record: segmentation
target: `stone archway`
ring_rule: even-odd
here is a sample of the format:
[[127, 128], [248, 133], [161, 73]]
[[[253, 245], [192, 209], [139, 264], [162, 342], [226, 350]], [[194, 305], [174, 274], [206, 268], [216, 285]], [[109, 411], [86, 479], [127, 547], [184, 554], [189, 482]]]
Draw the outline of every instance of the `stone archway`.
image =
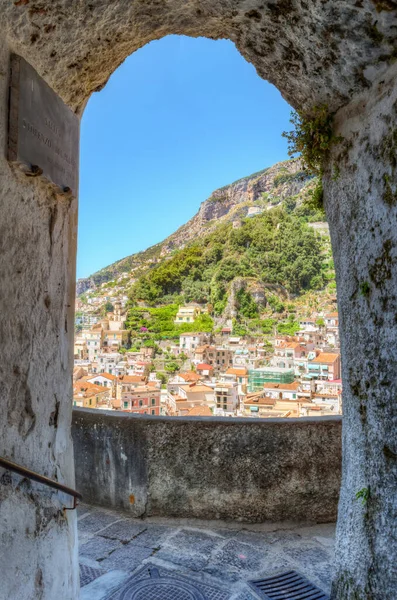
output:
[[[15, 52], [27, 59], [72, 109], [80, 115], [91, 92], [101, 89], [114, 69], [130, 54], [145, 44], [168, 34], [229, 38], [263, 78], [275, 84], [289, 103], [297, 109], [309, 113], [315, 106], [324, 105], [335, 115], [335, 129], [344, 142], [332, 150], [324, 177], [325, 203], [330, 226], [338, 282], [344, 389], [344, 460], [333, 599], [393, 600], [396, 596], [397, 580], [395, 566], [397, 543], [393, 528], [396, 516], [397, 464], [396, 426], [397, 282], [397, 203], [396, 178], [397, 122], [396, 49], [397, 3], [393, 0], [216, 0], [92, 0], [87, 2], [63, 0], [3, 0], [1, 6], [0, 89], [0, 135], [3, 149], [6, 143], [8, 69], [10, 52]], [[38, 180], [28, 180], [9, 166], [3, 152], [1, 158], [0, 276], [5, 285], [0, 296], [0, 338], [8, 341], [0, 347], [1, 399], [4, 418], [0, 424], [2, 452], [23, 463], [26, 456], [32, 457], [31, 468], [71, 484], [74, 476], [70, 437], [70, 382], [77, 203], [57, 196]], [[35, 498], [4, 486], [1, 510], [6, 523], [18, 519], [19, 526], [9, 557], [11, 578], [6, 589], [7, 597], [18, 597], [22, 589], [26, 598], [73, 598], [77, 593], [74, 541], [75, 524], [72, 517], [66, 519], [49, 497], [44, 510]], [[356, 493], [366, 489], [364, 504], [356, 500]], [[37, 523], [33, 532], [28, 529], [33, 519]], [[19, 568], [19, 584], [13, 577]]]

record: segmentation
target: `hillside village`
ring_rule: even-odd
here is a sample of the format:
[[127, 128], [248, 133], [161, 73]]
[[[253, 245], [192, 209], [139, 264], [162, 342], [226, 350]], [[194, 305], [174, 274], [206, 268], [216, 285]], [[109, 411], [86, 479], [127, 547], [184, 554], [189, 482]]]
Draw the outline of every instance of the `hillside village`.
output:
[[[341, 397], [342, 390], [337, 312], [317, 313], [300, 321], [300, 328], [295, 336], [270, 335], [266, 340], [233, 335], [231, 327], [225, 327], [218, 333], [189, 332], [180, 335], [178, 344], [165, 341], [157, 343], [144, 343], [139, 350], [124, 351], [129, 332], [125, 329], [126, 313], [121, 302], [115, 302], [115, 308], [102, 319], [88, 318], [91, 325], [80, 332], [75, 341], [74, 395], [73, 402], [77, 406], [160, 416], [294, 417], [333, 414], [340, 414], [342, 410]], [[191, 323], [202, 310], [197, 304], [180, 307], [176, 317], [177, 322]], [[164, 365], [163, 355], [173, 359]], [[159, 372], [159, 361], [164, 369]]]
[[[162, 243], [121, 261], [77, 283], [74, 388], [74, 405], [86, 407], [159, 416], [296, 417], [342, 413], [341, 378], [336, 290], [328, 228], [319, 210], [307, 204], [314, 184], [302, 171], [298, 160], [284, 162], [217, 190], [203, 203], [195, 217]], [[257, 259], [257, 248], [265, 258], [265, 267]]]

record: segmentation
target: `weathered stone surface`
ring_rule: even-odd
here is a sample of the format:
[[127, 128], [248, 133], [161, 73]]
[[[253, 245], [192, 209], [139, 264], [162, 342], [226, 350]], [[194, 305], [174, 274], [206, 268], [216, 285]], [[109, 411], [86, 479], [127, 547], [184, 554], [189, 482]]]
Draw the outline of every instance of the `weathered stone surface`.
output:
[[98, 511], [90, 514], [79, 520], [79, 531], [85, 533], [96, 533], [106, 528], [110, 525], [116, 521], [116, 516], [103, 512]]
[[[339, 311], [342, 336], [342, 369], [344, 402], [343, 436], [343, 483], [340, 503], [336, 553], [336, 578], [333, 590], [333, 598], [391, 600], [397, 597], [397, 541], [395, 524], [397, 519], [397, 449], [396, 438], [397, 416], [397, 295], [397, 170], [397, 89], [396, 84], [397, 64], [379, 85], [370, 98], [363, 96], [337, 116], [336, 131], [344, 140], [334, 148], [326, 177], [326, 208], [330, 227], [337, 277]], [[367, 502], [356, 499], [356, 493], [367, 488], [369, 495]]]
[[[146, 418], [132, 415], [82, 409], [76, 409], [73, 418], [73, 437], [77, 456], [76, 473], [78, 486], [87, 501], [109, 507], [122, 508], [134, 516], [151, 515], [213, 519], [231, 519], [252, 522], [267, 520], [312, 521], [323, 522], [335, 520], [340, 482], [341, 454], [340, 442], [341, 419], [332, 417], [321, 419], [269, 419], [254, 422], [243, 419]], [[136, 503], [131, 504], [129, 498], [133, 493]], [[87, 472], [92, 473], [89, 478], [84, 477]]]
[[134, 539], [132, 543], [137, 545], [141, 545], [146, 547], [157, 548], [162, 545], [166, 538], [172, 533], [173, 533], [173, 529], [169, 527], [152, 525], [150, 528], [148, 528]]
[[[3, 341], [0, 348], [0, 455], [69, 486], [74, 487], [74, 464], [70, 427], [72, 387], [73, 343], [77, 200], [58, 196], [46, 183], [16, 171], [7, 161], [8, 72], [10, 49], [5, 28], [4, 3], [0, 21], [0, 211], [0, 337]], [[63, 512], [63, 508], [72, 504], [73, 500], [37, 484], [30, 485], [17, 476], [11, 479], [7, 477], [0, 482], [0, 561], [3, 571], [0, 593], [0, 599], [49, 600], [73, 600], [78, 597], [79, 575], [77, 560], [76, 517], [74, 511]]]
[[93, 538], [81, 546], [79, 550], [80, 555], [97, 561], [102, 560], [108, 557], [110, 553], [122, 546], [122, 545], [119, 541], [102, 538], [98, 537]]
[[104, 530], [100, 532], [101, 536], [106, 538], [118, 540], [125, 543], [130, 541], [141, 533], [145, 530], [145, 525], [140, 525], [136, 523], [132, 523], [126, 520], [122, 520], [118, 522], [111, 525]]
[[139, 566], [141, 562], [149, 557], [153, 554], [153, 550], [150, 548], [146, 548], [142, 546], [138, 546], [127, 544], [116, 550], [108, 557], [101, 561], [100, 566], [105, 570], [116, 570], [133, 571]]
[[36, 6], [24, 1], [12, 2], [2, 0], [2, 22], [10, 44], [21, 49], [36, 69], [47, 77], [52, 87], [73, 107], [83, 107], [89, 94], [103, 87], [112, 72], [130, 54], [145, 44], [169, 34], [183, 34], [195, 37], [228, 38], [234, 42], [243, 56], [255, 66], [259, 75], [275, 84], [289, 102], [295, 107], [302, 108], [325, 103], [334, 110], [349, 101], [355, 94], [370, 87], [374, 78], [382, 74], [393, 59], [395, 46], [396, 6], [394, 0], [347, 0], [337, 3], [333, 0], [280, 0], [276, 2], [253, 0], [242, 3], [237, 0], [172, 0], [168, 2], [118, 0], [110, 5], [104, 0], [70, 4], [69, 0], [46, 1]]

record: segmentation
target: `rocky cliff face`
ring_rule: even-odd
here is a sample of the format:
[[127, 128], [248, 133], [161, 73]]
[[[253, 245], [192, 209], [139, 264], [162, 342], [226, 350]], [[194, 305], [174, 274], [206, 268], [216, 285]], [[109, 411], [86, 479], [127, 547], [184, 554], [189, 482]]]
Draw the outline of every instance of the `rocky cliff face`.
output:
[[308, 181], [308, 176], [303, 172], [301, 162], [298, 158], [280, 163], [237, 181], [214, 191], [210, 197], [201, 204], [199, 210], [194, 217], [164, 241], [161, 254], [163, 256], [173, 249], [182, 247], [188, 242], [198, 236], [208, 233], [222, 221], [232, 221], [247, 216], [248, 209], [252, 206], [265, 210], [280, 202], [286, 197], [298, 194]]
[[88, 278], [84, 278], [78, 279], [78, 280], [76, 284], [76, 295], [80, 295], [85, 293], [87, 290], [95, 288], [95, 281], [90, 277]]

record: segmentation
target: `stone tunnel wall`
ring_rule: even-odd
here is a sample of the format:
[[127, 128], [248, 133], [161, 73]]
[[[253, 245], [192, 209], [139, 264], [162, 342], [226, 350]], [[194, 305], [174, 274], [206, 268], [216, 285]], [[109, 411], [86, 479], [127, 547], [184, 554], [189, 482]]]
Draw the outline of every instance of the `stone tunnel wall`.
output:
[[218, 418], [154, 418], [84, 409], [75, 409], [72, 430], [75, 452], [77, 489], [81, 491], [87, 503], [126, 510], [134, 516], [155, 516], [189, 518], [236, 520], [249, 522], [276, 521], [303, 521], [328, 522], [336, 520], [341, 472], [341, 417], [297, 419], [275, 419], [257, 420]]

